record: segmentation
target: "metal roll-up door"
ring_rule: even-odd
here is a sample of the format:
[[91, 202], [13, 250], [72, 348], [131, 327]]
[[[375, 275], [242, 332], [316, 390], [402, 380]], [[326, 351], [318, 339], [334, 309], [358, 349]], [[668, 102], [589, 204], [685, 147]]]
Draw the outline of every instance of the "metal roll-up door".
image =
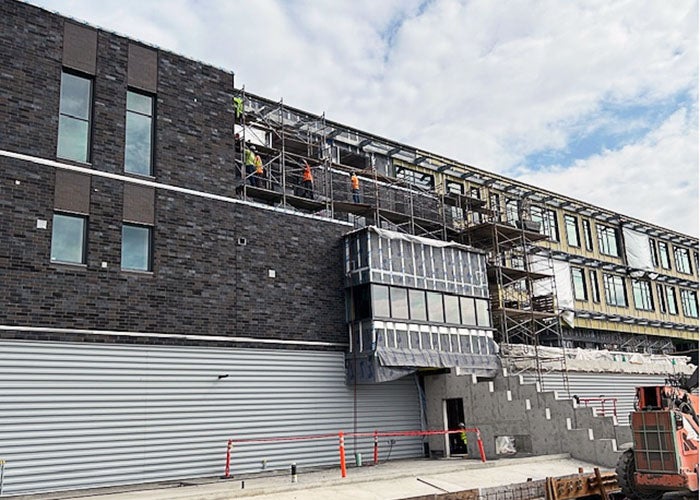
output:
[[[389, 383], [355, 387], [344, 385], [344, 353], [290, 350], [236, 349], [11, 341], [0, 341], [0, 459], [6, 460], [4, 494], [10, 494], [219, 475], [223, 473], [227, 440], [331, 433], [335, 435], [327, 440], [244, 443], [233, 446], [231, 465], [233, 475], [289, 466], [292, 461], [302, 466], [338, 464], [338, 431], [420, 430], [420, 410], [415, 382], [410, 378]], [[391, 459], [422, 456], [421, 438], [399, 438], [391, 448]], [[347, 440], [349, 459], [355, 451], [370, 453], [367, 441]], [[388, 444], [382, 442], [382, 457], [386, 457]]]

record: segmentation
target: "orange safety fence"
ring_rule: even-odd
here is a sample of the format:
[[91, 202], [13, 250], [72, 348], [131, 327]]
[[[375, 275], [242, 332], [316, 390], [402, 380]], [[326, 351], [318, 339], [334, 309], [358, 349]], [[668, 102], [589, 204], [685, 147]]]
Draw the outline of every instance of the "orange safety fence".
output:
[[231, 454], [234, 443], [272, 442], [317, 440], [338, 437], [341, 477], [345, 478], [347, 474], [345, 455], [345, 438], [370, 437], [374, 440], [373, 459], [374, 465], [379, 465], [379, 437], [412, 437], [438, 435], [456, 434], [464, 432], [476, 434], [478, 447], [481, 461], [486, 463], [486, 458], [482, 439], [478, 428], [459, 428], [461, 429], [443, 430], [411, 431], [382, 431], [346, 433], [342, 432], [293, 436], [229, 439], [227, 443], [224, 478], [231, 478], [230, 466]]

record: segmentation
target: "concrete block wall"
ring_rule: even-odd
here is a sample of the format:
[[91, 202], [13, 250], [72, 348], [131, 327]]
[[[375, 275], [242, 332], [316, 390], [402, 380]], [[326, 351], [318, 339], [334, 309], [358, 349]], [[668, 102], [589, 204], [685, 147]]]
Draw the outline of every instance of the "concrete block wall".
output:
[[[463, 398], [466, 427], [478, 427], [481, 433], [487, 458], [492, 459], [497, 458], [495, 444], [496, 436], [523, 436], [531, 445], [531, 452], [536, 455], [568, 453], [575, 458], [611, 468], [616, 465], [619, 454], [617, 444], [631, 441], [631, 433], [628, 427], [618, 426], [614, 417], [599, 417], [594, 415], [592, 408], [578, 407], [574, 401], [552, 391], [541, 391], [537, 384], [523, 382], [522, 376], [508, 376], [505, 371], [492, 381], [479, 381], [471, 375], [440, 374], [425, 376], [425, 388], [427, 399], [427, 417], [429, 429], [443, 428], [443, 399]], [[440, 436], [434, 436], [429, 441], [431, 452], [446, 455], [445, 440]], [[469, 439], [469, 452], [473, 457], [478, 454], [476, 439]]]

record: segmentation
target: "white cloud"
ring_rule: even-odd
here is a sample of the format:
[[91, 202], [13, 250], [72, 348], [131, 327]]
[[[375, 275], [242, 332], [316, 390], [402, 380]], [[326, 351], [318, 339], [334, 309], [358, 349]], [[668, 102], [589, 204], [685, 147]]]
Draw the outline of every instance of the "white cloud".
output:
[[[652, 0], [640, 1], [612, 0], [514, 0], [510, 2], [442, 0], [428, 2], [392, 0], [340, 2], [332, 0], [238, 0], [234, 2], [223, 0], [102, 0], [30, 0], [39, 4], [235, 72], [237, 85], [245, 84], [247, 90], [319, 114], [325, 111], [327, 118], [492, 171], [509, 172], [518, 167], [524, 172], [542, 165], [521, 166], [526, 157], [548, 150], [567, 151], [573, 136], [612, 118], [600, 114], [603, 104], [652, 106], [684, 93], [697, 101], [698, 50], [698, 5], [696, 0]], [[637, 149], [645, 162], [634, 168], [642, 182], [653, 177], [674, 156], [684, 181], [697, 184], [697, 144], [687, 140], [698, 125], [685, 117], [686, 128], [673, 144], [685, 150], [671, 152], [647, 143], [654, 134], [634, 144], [613, 144], [608, 152], [589, 159], [572, 159], [571, 176], [606, 159], [610, 170], [624, 170], [613, 161], [625, 162]], [[610, 189], [599, 192], [598, 204], [641, 218], [696, 234], [698, 229], [676, 224], [684, 207], [697, 205], [697, 188], [694, 198], [679, 198], [693, 193], [667, 184], [645, 187], [649, 192], [669, 189], [675, 196], [655, 208], [634, 203], [625, 205]], [[572, 182], [560, 182], [562, 194], [575, 196]], [[557, 174], [563, 179], [566, 174], [566, 162]], [[649, 129], [643, 122], [633, 124], [639, 129]]]

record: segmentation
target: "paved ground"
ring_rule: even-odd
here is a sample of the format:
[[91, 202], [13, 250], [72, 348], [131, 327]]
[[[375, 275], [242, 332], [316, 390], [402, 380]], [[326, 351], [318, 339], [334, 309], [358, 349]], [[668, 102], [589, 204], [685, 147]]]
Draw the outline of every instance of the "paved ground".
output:
[[523, 482], [530, 478], [534, 480], [577, 473], [579, 467], [583, 467], [586, 474], [592, 472], [594, 465], [572, 459], [567, 455], [552, 455], [540, 457], [512, 458], [482, 463], [476, 460], [453, 459], [439, 460], [401, 460], [379, 465], [348, 469], [347, 477], [342, 479], [338, 468], [312, 471], [299, 471], [298, 482], [293, 484], [288, 474], [242, 476], [227, 480], [205, 479], [176, 483], [157, 484], [97, 491], [68, 492], [37, 496], [32, 498], [64, 500], [72, 499], [93, 500], [222, 500], [249, 497], [259, 500], [326, 499], [340, 500], [399, 499], [414, 496]]

